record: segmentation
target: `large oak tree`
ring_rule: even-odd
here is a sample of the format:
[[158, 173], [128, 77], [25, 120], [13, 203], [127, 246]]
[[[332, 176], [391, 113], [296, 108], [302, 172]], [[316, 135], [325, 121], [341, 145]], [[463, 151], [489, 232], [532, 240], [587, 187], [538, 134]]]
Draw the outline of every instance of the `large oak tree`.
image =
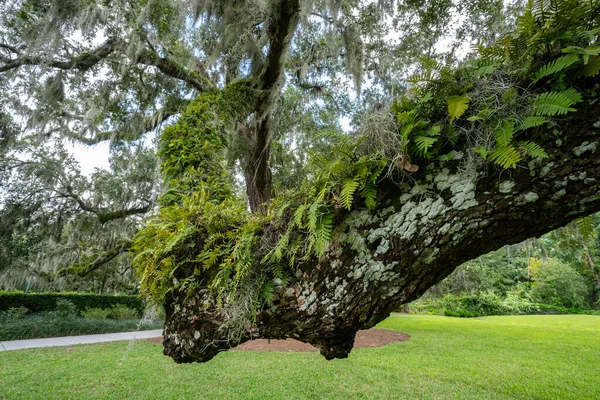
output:
[[[160, 129], [159, 151], [166, 187], [153, 217], [130, 244], [120, 239], [75, 269], [80, 273], [97, 269], [121, 252], [133, 250], [143, 291], [166, 306], [167, 317], [164, 336], [165, 352], [179, 362], [206, 361], [222, 350], [254, 337], [293, 337], [317, 345], [326, 358], [347, 357], [357, 330], [372, 327], [400, 305], [418, 297], [463, 262], [507, 244], [537, 236], [600, 209], [599, 162], [596, 156], [600, 117], [597, 95], [600, 64], [598, 39], [600, 2], [575, 0], [530, 2], [510, 32], [512, 22], [502, 17], [502, 2], [393, 2], [269, 0], [261, 1], [23, 1], [2, 5], [0, 60], [3, 112], [23, 121], [23, 131], [45, 141], [67, 139], [92, 144], [109, 139], [116, 147], [139, 141], [149, 131]], [[100, 225], [149, 212], [154, 200], [90, 204], [88, 190], [62, 182], [52, 190], [82, 212], [95, 215]], [[450, 23], [459, 21], [450, 50], [440, 52], [440, 42]], [[458, 64], [454, 50], [478, 39], [477, 51]], [[23, 143], [23, 137], [6, 128], [3, 140]], [[353, 129], [342, 129], [341, 122], [350, 115]]]

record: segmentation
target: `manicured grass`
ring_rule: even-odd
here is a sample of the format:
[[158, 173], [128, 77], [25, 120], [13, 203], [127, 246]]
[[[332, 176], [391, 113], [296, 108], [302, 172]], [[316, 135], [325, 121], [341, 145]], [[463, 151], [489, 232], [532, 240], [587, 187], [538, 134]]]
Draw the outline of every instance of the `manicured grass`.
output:
[[354, 350], [348, 359], [328, 362], [316, 353], [295, 353], [226, 352], [207, 364], [177, 365], [161, 354], [162, 346], [143, 341], [74, 346], [69, 348], [51, 348], [0, 353], [0, 398], [21, 399], [79, 398], [134, 399], [279, 399], [308, 398], [445, 399], [449, 398], [594, 399], [600, 399], [600, 317], [576, 315], [558, 316], [512, 316], [465, 319], [418, 315], [393, 315], [379, 327], [402, 331], [412, 335], [409, 341], [384, 347]]

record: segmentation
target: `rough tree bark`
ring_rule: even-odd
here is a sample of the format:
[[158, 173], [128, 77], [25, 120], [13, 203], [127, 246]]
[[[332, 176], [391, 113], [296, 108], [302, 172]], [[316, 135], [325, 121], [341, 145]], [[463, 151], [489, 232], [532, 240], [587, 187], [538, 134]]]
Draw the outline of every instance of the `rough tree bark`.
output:
[[[327, 252], [312, 264], [296, 267], [294, 281], [277, 288], [272, 307], [259, 310], [254, 324], [233, 341], [221, 326], [227, 319], [207, 290], [189, 298], [185, 293], [171, 292], [167, 298], [164, 337], [164, 353], [179, 362], [208, 361], [218, 353], [252, 338], [294, 338], [316, 345], [327, 359], [348, 357], [357, 330], [370, 328], [387, 317], [396, 308], [419, 297], [430, 287], [444, 278], [462, 263], [508, 244], [516, 243], [560, 227], [576, 218], [600, 211], [600, 160], [599, 154], [600, 104], [593, 96], [576, 113], [562, 118], [552, 132], [541, 132], [535, 139], [548, 153], [549, 159], [531, 161], [512, 170], [500, 171], [492, 167], [457, 171], [456, 164], [434, 165], [420, 170], [410, 185], [397, 185], [389, 181], [379, 183], [382, 190], [376, 210], [357, 209], [338, 217], [334, 238]], [[587, 80], [588, 89], [597, 84], [600, 79]]]

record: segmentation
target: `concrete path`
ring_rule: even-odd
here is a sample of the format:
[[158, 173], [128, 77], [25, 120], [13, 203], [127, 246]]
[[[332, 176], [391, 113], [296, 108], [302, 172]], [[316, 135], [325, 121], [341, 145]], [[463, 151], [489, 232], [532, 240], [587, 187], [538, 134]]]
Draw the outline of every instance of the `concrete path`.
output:
[[18, 350], [22, 349], [73, 345], [117, 341], [124, 341], [134, 339], [142, 339], [153, 338], [162, 336], [162, 329], [154, 330], [114, 333], [61, 337], [8, 341], [0, 342], [0, 351]]

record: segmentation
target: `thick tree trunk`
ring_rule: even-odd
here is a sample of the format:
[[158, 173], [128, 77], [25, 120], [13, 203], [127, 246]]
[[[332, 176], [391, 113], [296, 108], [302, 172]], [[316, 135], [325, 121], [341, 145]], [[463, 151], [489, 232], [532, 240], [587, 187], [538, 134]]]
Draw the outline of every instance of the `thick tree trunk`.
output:
[[548, 152], [549, 159], [532, 161], [513, 170], [498, 171], [489, 165], [481, 168], [455, 171], [452, 163], [421, 169], [412, 186], [382, 182], [378, 209], [372, 211], [358, 209], [338, 217], [338, 222], [330, 248], [318, 261], [297, 266], [292, 281], [276, 289], [273, 306], [258, 310], [255, 323], [233, 338], [223, 325], [229, 318], [206, 290], [190, 297], [185, 293], [171, 292], [167, 300], [164, 339], [165, 353], [179, 362], [207, 361], [220, 352], [252, 338], [294, 338], [316, 345], [327, 359], [348, 357], [357, 330], [373, 327], [401, 305], [418, 298], [430, 287], [444, 278], [462, 263], [508, 244], [513, 244], [563, 226], [574, 219], [600, 210], [600, 145], [600, 104], [593, 101], [575, 114], [562, 120], [552, 133], [547, 132], [536, 139]]
[[246, 130], [250, 133], [247, 139], [248, 146], [251, 150], [247, 160], [243, 160], [243, 168], [247, 194], [250, 208], [254, 212], [265, 212], [265, 204], [272, 198], [272, 175], [268, 164], [270, 155], [270, 140], [268, 136], [268, 130], [269, 118], [267, 117], [262, 120], [257, 128]]
[[270, 115], [273, 106], [279, 97], [284, 80], [284, 65], [291, 41], [299, 21], [301, 8], [299, 0], [280, 0], [272, 4], [271, 16], [268, 22], [269, 51], [256, 81], [256, 88], [263, 93], [257, 102], [254, 114], [254, 126], [247, 130], [247, 141], [249, 149], [249, 158], [243, 161], [243, 169], [250, 209], [254, 212], [264, 212], [266, 202], [272, 198], [272, 187], [271, 172], [268, 165], [270, 154], [270, 143], [272, 139], [270, 132]]

